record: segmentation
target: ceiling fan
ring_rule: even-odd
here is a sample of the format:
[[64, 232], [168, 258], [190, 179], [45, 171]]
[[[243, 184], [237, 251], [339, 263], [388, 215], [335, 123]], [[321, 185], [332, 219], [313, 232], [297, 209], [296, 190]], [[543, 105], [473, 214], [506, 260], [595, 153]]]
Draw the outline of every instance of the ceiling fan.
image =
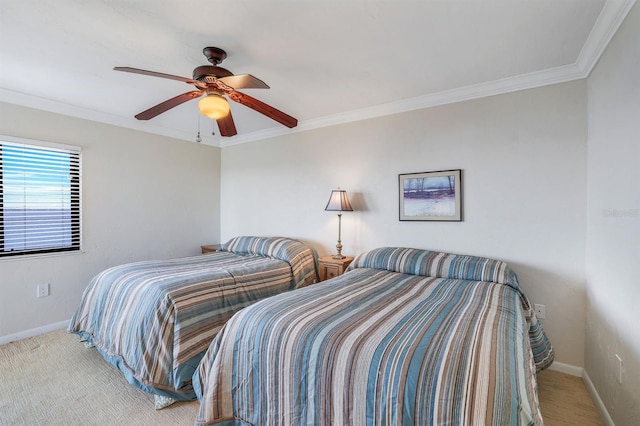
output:
[[235, 75], [226, 69], [218, 66], [227, 56], [225, 51], [216, 47], [205, 47], [202, 52], [212, 65], [199, 66], [193, 69], [193, 79], [168, 74], [128, 67], [114, 67], [114, 70], [177, 80], [195, 86], [196, 90], [187, 92], [167, 100], [134, 116], [139, 120], [149, 120], [164, 112], [185, 102], [207, 95], [198, 102], [201, 113], [213, 119], [217, 122], [221, 136], [233, 136], [237, 133], [228, 102], [222, 95], [226, 95], [230, 99], [248, 107], [290, 128], [297, 126], [297, 119], [259, 100], [236, 90], [258, 88], [269, 89], [268, 85], [261, 80], [249, 74]]

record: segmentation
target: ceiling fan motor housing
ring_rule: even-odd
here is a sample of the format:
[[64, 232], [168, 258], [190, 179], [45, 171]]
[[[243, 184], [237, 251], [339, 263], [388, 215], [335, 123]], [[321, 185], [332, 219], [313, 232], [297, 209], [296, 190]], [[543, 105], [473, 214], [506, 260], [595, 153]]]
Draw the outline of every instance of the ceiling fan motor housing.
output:
[[212, 65], [200, 66], [194, 69], [193, 74], [193, 80], [200, 80], [210, 76], [217, 78], [227, 77], [234, 75], [230, 71], [218, 66], [227, 56], [226, 52], [222, 49], [215, 47], [204, 47], [203, 53], [207, 59]]
[[234, 75], [231, 72], [221, 67], [214, 66], [208, 65], [203, 65], [205, 66], [200, 66], [194, 69], [193, 74], [193, 80], [201, 80], [206, 77], [211, 76], [218, 78], [226, 77]]

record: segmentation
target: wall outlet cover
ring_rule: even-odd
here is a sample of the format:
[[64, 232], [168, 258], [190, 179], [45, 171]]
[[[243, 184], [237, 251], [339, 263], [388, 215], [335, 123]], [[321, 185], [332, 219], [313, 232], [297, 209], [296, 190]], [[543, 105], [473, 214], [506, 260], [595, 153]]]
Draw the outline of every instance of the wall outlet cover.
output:
[[534, 307], [535, 313], [538, 319], [545, 319], [546, 315], [546, 309], [545, 305], [537, 304], [535, 304]]
[[37, 298], [39, 298], [46, 297], [50, 295], [49, 284], [47, 283], [48, 284], [43, 284], [37, 285]]

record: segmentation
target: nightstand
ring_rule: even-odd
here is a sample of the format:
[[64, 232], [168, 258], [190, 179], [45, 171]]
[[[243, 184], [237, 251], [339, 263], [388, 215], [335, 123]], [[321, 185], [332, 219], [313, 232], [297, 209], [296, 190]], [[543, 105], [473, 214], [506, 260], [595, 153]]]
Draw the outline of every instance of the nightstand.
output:
[[213, 252], [217, 251], [220, 246], [220, 244], [213, 244], [211, 245], [205, 245], [201, 246], [202, 254], [210, 253]]
[[353, 261], [354, 257], [346, 257], [343, 259], [335, 259], [331, 256], [323, 256], [318, 259], [319, 277], [320, 281], [322, 281], [342, 275], [345, 271], [349, 264]]

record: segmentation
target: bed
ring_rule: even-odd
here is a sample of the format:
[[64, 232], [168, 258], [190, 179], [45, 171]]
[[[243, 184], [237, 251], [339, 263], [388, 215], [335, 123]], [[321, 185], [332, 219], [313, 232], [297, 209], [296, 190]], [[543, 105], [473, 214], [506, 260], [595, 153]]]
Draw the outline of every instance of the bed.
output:
[[193, 382], [200, 404], [195, 425], [518, 425], [543, 424], [537, 398], [536, 372], [552, 364], [553, 350], [527, 299], [518, 285], [516, 275], [503, 261], [407, 248], [383, 247], [357, 256], [344, 275], [305, 288], [266, 299], [235, 314], [214, 339], [194, 375]]
[[156, 396], [156, 408], [162, 408], [176, 400], [194, 400], [195, 396], [191, 381], [193, 373], [216, 333], [235, 312], [257, 301], [279, 293], [307, 286], [317, 281], [316, 254], [307, 244], [289, 238], [240, 236], [232, 239], [221, 246], [217, 252], [184, 258], [158, 261], [146, 261], [111, 267], [94, 277], [84, 292], [79, 306], [68, 325], [68, 331], [77, 334], [91, 346], [95, 346], [106, 360], [122, 371], [129, 383]]

